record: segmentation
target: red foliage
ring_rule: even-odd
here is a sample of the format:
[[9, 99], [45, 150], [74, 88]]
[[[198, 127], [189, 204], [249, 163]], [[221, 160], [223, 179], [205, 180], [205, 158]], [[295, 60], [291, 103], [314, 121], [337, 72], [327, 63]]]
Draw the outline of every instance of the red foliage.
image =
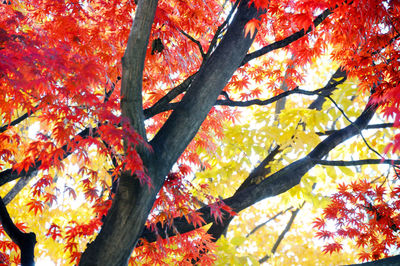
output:
[[[332, 197], [332, 202], [328, 207], [324, 209], [323, 218], [319, 218], [314, 221], [314, 227], [318, 230], [315, 236], [329, 242], [324, 247], [324, 253], [330, 253], [340, 251], [341, 245], [338, 243], [339, 239], [347, 238], [353, 240], [357, 246], [364, 250], [359, 253], [359, 259], [363, 261], [368, 260], [376, 260], [390, 255], [393, 248], [398, 249], [400, 246], [398, 239], [398, 231], [400, 227], [400, 211], [399, 207], [400, 197], [400, 186], [395, 186], [388, 192], [383, 185], [370, 183], [365, 180], [359, 180], [348, 185], [340, 184], [337, 192]], [[330, 225], [328, 230], [327, 224]]]
[[[105, 177], [99, 177], [96, 171], [85, 166], [90, 164], [89, 150], [93, 150], [113, 161], [105, 166], [113, 173], [108, 178], [116, 182], [119, 171], [129, 171], [151, 188], [151, 181], [135, 148], [144, 144], [143, 139], [120, 116], [120, 91], [121, 61], [132, 21], [131, 15], [136, 9], [135, 1], [93, 1], [93, 6], [71, 1], [36, 0], [0, 6], [0, 78], [2, 86], [0, 97], [0, 109], [3, 123], [8, 124], [21, 113], [33, 114], [40, 127], [34, 139], [26, 139], [11, 129], [0, 133], [0, 167], [10, 166], [19, 173], [26, 172], [38, 164], [41, 176], [31, 188], [32, 200], [27, 203], [28, 209], [37, 215], [57, 201], [57, 194], [47, 190], [53, 183], [53, 178], [46, 174], [48, 170], [64, 170], [64, 156], [70, 153], [77, 157], [82, 195], [93, 207], [94, 218], [87, 224], [72, 220], [66, 229], [51, 223], [46, 235], [54, 240], [62, 238], [73, 263], [79, 260], [78, 240], [94, 235], [101, 227], [101, 220], [110, 206], [113, 195]], [[359, 78], [361, 90], [368, 91], [373, 87], [373, 101], [379, 103], [385, 115], [394, 117], [397, 127], [400, 122], [400, 74], [400, 53], [399, 49], [400, 7], [397, 1], [361, 0], [348, 1], [286, 0], [281, 1], [251, 0], [249, 4], [268, 11], [258, 19], [250, 20], [243, 34], [255, 35], [256, 43], [263, 45], [282, 40], [300, 30], [312, 32], [284, 48], [294, 58], [283, 63], [294, 68], [288, 68], [286, 80], [289, 90], [294, 88], [304, 79], [300, 69], [308, 66], [314, 58], [324, 53], [328, 47], [333, 50], [332, 56], [351, 76]], [[161, 0], [158, 7], [147, 52], [143, 80], [144, 109], [150, 107], [179, 83], [197, 71], [202, 62], [198, 46], [183, 35], [182, 31], [193, 34], [207, 53], [213, 33], [222, 22], [224, 11], [218, 1], [205, 0], [187, 1], [171, 1]], [[347, 237], [355, 240], [358, 246], [371, 250], [360, 254], [361, 260], [374, 259], [388, 255], [389, 246], [399, 248], [395, 234], [399, 227], [400, 186], [389, 192], [384, 187], [362, 181], [340, 186], [323, 218], [315, 221], [318, 237], [332, 241], [324, 249], [328, 254], [343, 248], [335, 239]], [[195, 212], [199, 200], [190, 192], [196, 190], [188, 180], [194, 170], [208, 166], [199, 156], [198, 149], [211, 153], [216, 147], [215, 140], [223, 137], [222, 124], [224, 120], [236, 121], [238, 113], [227, 108], [213, 108], [194, 141], [190, 144], [177, 162], [178, 168], [169, 174], [158, 196], [147, 224], [159, 222], [173, 227], [173, 218], [184, 215], [196, 228], [204, 224], [201, 215]], [[274, 93], [282, 92], [279, 87], [285, 77], [280, 69], [274, 69], [273, 58], [267, 58], [260, 66], [254, 66], [249, 63], [239, 69], [224, 90], [228, 93], [233, 92], [241, 100], [250, 100], [261, 96], [265, 88]], [[160, 263], [169, 252], [180, 253], [182, 263], [198, 258], [203, 251], [214, 247], [207, 235], [200, 229], [174, 238], [161, 240], [154, 244], [144, 244], [136, 253], [136, 258], [143, 258], [152, 263]], [[202, 185], [197, 192], [206, 198], [216, 221], [222, 221], [222, 210], [234, 215], [231, 210], [216, 199], [208, 195], [206, 185]], [[154, 136], [171, 113], [166, 112], [148, 119], [146, 123], [148, 136]], [[327, 8], [333, 13], [318, 27], [314, 27], [313, 20]], [[162, 40], [165, 50], [159, 53], [151, 53], [151, 43], [156, 39]], [[400, 151], [400, 134], [384, 151]], [[63, 190], [76, 201], [79, 191], [66, 184]], [[16, 248], [10, 242], [0, 241], [0, 252]], [[336, 232], [327, 231], [327, 220], [335, 221]], [[89, 125], [90, 133], [84, 138], [76, 134]], [[206, 252], [201, 261], [212, 263], [214, 257]], [[9, 260], [4, 253], [0, 253], [0, 263]], [[133, 145], [124, 149], [124, 139]], [[181, 248], [173, 251], [174, 243]]]

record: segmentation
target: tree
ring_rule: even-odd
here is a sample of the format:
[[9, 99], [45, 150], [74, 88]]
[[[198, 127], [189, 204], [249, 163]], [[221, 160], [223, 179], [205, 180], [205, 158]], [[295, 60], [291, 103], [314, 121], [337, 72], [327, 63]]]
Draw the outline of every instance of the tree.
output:
[[[399, 142], [394, 130], [381, 131], [398, 125], [399, 3], [395, 1], [247, 1], [112, 1], [59, 2], [38, 0], [23, 2], [5, 2], [1, 5], [0, 42], [2, 93], [0, 99], [3, 126], [0, 131], [2, 170], [0, 177], [4, 204], [0, 204], [2, 226], [15, 244], [7, 240], [2, 241], [2, 262], [20, 260], [8, 254], [18, 245], [21, 250], [21, 263], [33, 264], [34, 234], [23, 231], [47, 232], [38, 240], [51, 242], [50, 246], [62, 246], [49, 251], [39, 251], [46, 256], [65, 253], [62, 262], [68, 259], [81, 265], [126, 265], [128, 261], [212, 263], [216, 241], [224, 235], [236, 215], [264, 199], [281, 195], [288, 202], [288, 194], [303, 198], [297, 203], [285, 208], [293, 213], [270, 253], [259, 260], [266, 261], [275, 252], [303, 205], [322, 200], [321, 187], [327, 186], [321, 175], [334, 179], [337, 175], [331, 166], [338, 166], [347, 175], [354, 174], [347, 166], [398, 163], [376, 156], [399, 149]], [[380, 168], [361, 168], [359, 174], [378, 183]], [[12, 220], [21, 209], [27, 210], [19, 224]], [[27, 228], [28, 216], [43, 220]], [[365, 129], [376, 130], [368, 138], [361, 133]], [[236, 149], [228, 146], [226, 140], [239, 144]], [[348, 149], [338, 145], [352, 141]], [[217, 184], [234, 190], [221, 191]], [[310, 73], [314, 80], [307, 82], [306, 73]], [[325, 252], [338, 250], [337, 243]], [[296, 101], [289, 101], [289, 95], [297, 95]], [[360, 136], [361, 142], [350, 138]], [[378, 108], [384, 116], [375, 114]], [[248, 115], [253, 123], [244, 120]], [[22, 189], [30, 182], [30, 189]], [[247, 106], [252, 111], [241, 111]], [[392, 255], [381, 250], [381, 255]], [[393, 120], [379, 122], [383, 118]]]

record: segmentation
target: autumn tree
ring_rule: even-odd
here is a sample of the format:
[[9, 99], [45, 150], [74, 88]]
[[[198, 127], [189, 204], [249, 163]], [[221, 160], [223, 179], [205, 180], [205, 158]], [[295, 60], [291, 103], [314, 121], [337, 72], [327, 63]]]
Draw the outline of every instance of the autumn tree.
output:
[[[396, 232], [399, 228], [396, 154], [399, 148], [399, 139], [395, 130], [399, 120], [399, 55], [400, 3], [394, 0], [324, 1], [195, 0], [187, 1], [58, 1], [36, 0], [32, 1], [4, 1], [0, 8], [0, 75], [2, 90], [0, 101], [2, 124], [0, 131], [1, 170], [0, 174], [1, 196], [0, 206], [1, 232], [0, 261], [5, 264], [12, 263], [33, 264], [35, 243], [37, 257], [50, 258], [62, 264], [99, 265], [156, 264], [213, 264], [229, 253], [241, 263], [279, 262], [282, 258], [274, 257], [283, 241], [292, 239], [291, 249], [297, 257], [312, 252], [332, 253], [344, 249], [338, 238], [349, 238], [348, 244], [361, 255], [346, 261], [371, 260], [394, 255], [399, 247]], [[332, 241], [326, 244], [304, 243], [308, 240], [288, 233], [291, 227], [301, 230], [306, 222], [296, 219], [305, 209], [316, 214], [321, 207], [327, 208], [314, 223], [318, 237]], [[273, 236], [269, 252], [258, 250], [249, 255], [261, 243], [246, 241], [263, 230]], [[270, 221], [286, 223], [281, 230], [268, 226]], [[361, 228], [380, 229], [378, 235], [367, 235]], [[337, 222], [332, 232], [326, 230], [327, 219]], [[331, 202], [326, 198], [337, 188], [338, 179], [342, 182]], [[259, 202], [270, 198], [263, 210]], [[354, 229], [348, 226], [358, 220]]]

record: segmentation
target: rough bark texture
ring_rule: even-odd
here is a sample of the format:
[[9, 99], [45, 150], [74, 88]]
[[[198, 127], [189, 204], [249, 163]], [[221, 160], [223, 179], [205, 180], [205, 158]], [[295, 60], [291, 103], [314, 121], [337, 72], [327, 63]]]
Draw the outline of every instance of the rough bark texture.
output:
[[[95, 241], [88, 245], [80, 260], [80, 265], [127, 265], [130, 256], [137, 242], [149, 213], [154, 202], [156, 194], [161, 187], [162, 183], [155, 173], [151, 169], [152, 160], [148, 151], [142, 145], [138, 151], [141, 156], [144, 163], [150, 170], [148, 174], [152, 179], [153, 187], [142, 186], [137, 178], [127, 173], [122, 173], [119, 179], [119, 187], [103, 226]], [[136, 11], [135, 17], [129, 38], [125, 54], [122, 61], [123, 71], [121, 90], [121, 104], [122, 116], [127, 119], [131, 126], [146, 140], [146, 134], [144, 126], [144, 118], [142, 104], [142, 75], [147, 46], [152, 25], [158, 1], [156, 0], [150, 0], [146, 1], [140, 1]], [[125, 142], [125, 146], [128, 147], [130, 143]]]
[[104, 222], [103, 228], [93, 243], [89, 244], [81, 259], [80, 265], [126, 265], [141, 233], [145, 222], [155, 199], [155, 189], [159, 189], [161, 186], [150, 188], [141, 186], [138, 179], [127, 174], [123, 174], [120, 178], [118, 192], [114, 200], [113, 205], [108, 214]]
[[[81, 258], [80, 265], [126, 265], [133, 249], [136, 245], [152, 206], [168, 172], [189, 143], [194, 137], [220, 93], [235, 71], [239, 67], [253, 40], [249, 37], [244, 37], [244, 27], [249, 20], [257, 16], [257, 9], [248, 6], [247, 1], [243, 1], [239, 7], [237, 13], [222, 40], [214, 52], [206, 61], [195, 76], [183, 99], [162, 128], [151, 142], [153, 153], [150, 153], [140, 146], [138, 151], [142, 158], [144, 166], [152, 182], [152, 187], [142, 186], [134, 176], [124, 173], [120, 177], [119, 187], [101, 231], [94, 242], [90, 243]], [[144, 56], [157, 1], [140, 1], [136, 12], [135, 19], [123, 61], [123, 72], [121, 93], [122, 98], [121, 107], [123, 116], [127, 117], [131, 125], [145, 140], [144, 117], [142, 108], [141, 87]]]
[[160, 168], [169, 170], [196, 134], [201, 125], [223, 89], [235, 71], [240, 65], [250, 46], [253, 40], [249, 37], [244, 37], [244, 27], [249, 20], [257, 16], [257, 10], [252, 7], [248, 7], [247, 1], [243, 1], [239, 7], [237, 12], [232, 22], [222, 40], [216, 49], [201, 67], [195, 76], [190, 86], [182, 100], [166, 122], [151, 142], [156, 155], [160, 164]]

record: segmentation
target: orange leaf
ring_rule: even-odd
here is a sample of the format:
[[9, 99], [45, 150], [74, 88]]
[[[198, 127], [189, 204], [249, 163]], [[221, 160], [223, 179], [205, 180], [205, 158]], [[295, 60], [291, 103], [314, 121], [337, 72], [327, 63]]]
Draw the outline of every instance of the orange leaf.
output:
[[245, 38], [250, 32], [250, 38], [254, 38], [253, 37], [256, 31], [259, 27], [261, 23], [259, 20], [255, 19], [252, 19], [246, 24], [245, 29]]

